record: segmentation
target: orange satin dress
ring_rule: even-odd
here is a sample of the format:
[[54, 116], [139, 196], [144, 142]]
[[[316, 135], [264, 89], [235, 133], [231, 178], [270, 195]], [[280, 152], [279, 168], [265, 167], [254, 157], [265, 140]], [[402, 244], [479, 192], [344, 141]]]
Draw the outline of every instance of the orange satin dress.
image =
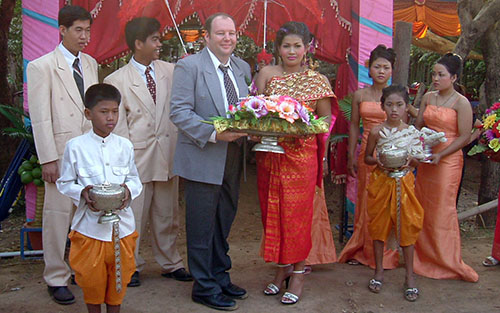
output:
[[[423, 163], [418, 167], [415, 187], [416, 195], [424, 210], [424, 226], [415, 245], [414, 272], [420, 275], [436, 279], [461, 279], [467, 281], [474, 282], [478, 281], [478, 274], [469, 266], [464, 263], [461, 256], [461, 247], [460, 232], [457, 215], [456, 204], [457, 195], [460, 182], [463, 163], [463, 154], [461, 149], [454, 153], [442, 158], [437, 165]], [[438, 144], [433, 148], [433, 152], [439, 152], [449, 145], [459, 136], [458, 129], [457, 113], [454, 109], [427, 104], [424, 114], [424, 122], [426, 126], [436, 131], [445, 133], [448, 142]]]
[[[375, 102], [361, 101], [359, 105], [359, 111], [363, 124], [363, 132], [359, 155], [357, 163], [358, 190], [355, 210], [354, 227], [354, 232], [339, 256], [339, 262], [344, 263], [354, 259], [363, 264], [375, 268], [375, 260], [372, 241], [368, 228], [369, 219], [367, 209], [367, 190], [370, 174], [376, 166], [370, 166], [365, 164], [364, 159], [368, 136], [372, 127], [385, 121], [386, 117], [385, 112], [383, 111], [379, 102]], [[392, 269], [398, 266], [399, 260], [399, 254], [395, 251], [386, 249], [384, 252], [383, 267], [386, 269]]]
[[[318, 173], [318, 141], [315, 135], [303, 139], [288, 139], [279, 143], [285, 150], [285, 154], [280, 154], [260, 152], [256, 152], [257, 166], [257, 179], [264, 231], [260, 252], [266, 262], [273, 262], [282, 264], [295, 263], [308, 259], [308, 264], [329, 263], [337, 261], [323, 190], [316, 185], [316, 180]], [[317, 72], [311, 71], [306, 71], [272, 78], [268, 83], [265, 90], [266, 94], [288, 95], [299, 100], [305, 101], [311, 108], [315, 109], [317, 100], [334, 96], [333, 92], [329, 86]]]

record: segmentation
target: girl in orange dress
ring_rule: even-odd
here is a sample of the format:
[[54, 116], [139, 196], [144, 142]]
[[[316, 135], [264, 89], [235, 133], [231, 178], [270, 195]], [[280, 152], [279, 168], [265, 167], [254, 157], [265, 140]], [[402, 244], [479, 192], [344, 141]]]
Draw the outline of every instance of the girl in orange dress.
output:
[[[376, 265], [374, 277], [370, 281], [368, 287], [373, 293], [379, 293], [382, 287], [384, 270], [383, 265], [384, 245], [386, 241], [389, 247], [395, 250], [398, 246], [402, 247], [405, 261], [406, 274], [405, 291], [404, 295], [406, 300], [415, 301], [418, 297], [419, 292], [415, 285], [413, 273], [413, 264], [414, 246], [422, 226], [424, 212], [414, 193], [414, 176], [412, 172], [412, 167], [416, 167], [419, 163], [413, 154], [414, 145], [422, 151], [419, 131], [403, 122], [404, 117], [408, 110], [409, 96], [406, 88], [400, 85], [393, 85], [384, 89], [381, 101], [387, 117], [386, 121], [373, 127], [369, 134], [364, 162], [369, 165], [377, 166], [371, 173], [368, 187], [367, 210], [369, 218], [368, 230], [372, 239]], [[389, 167], [389, 163], [383, 157], [396, 153], [406, 153], [407, 163]], [[377, 151], [377, 157], [374, 156], [375, 146]]]
[[[360, 263], [375, 268], [375, 263], [372, 241], [368, 231], [368, 217], [366, 204], [367, 194], [367, 187], [369, 176], [375, 166], [371, 165], [366, 165], [364, 161], [367, 138], [372, 127], [381, 123], [387, 118], [380, 104], [382, 89], [386, 87], [391, 76], [396, 56], [394, 50], [383, 45], [379, 45], [370, 53], [369, 64], [369, 74], [373, 81], [371, 86], [356, 91], [353, 96], [349, 134], [348, 161], [348, 175], [355, 176], [357, 171], [358, 183], [357, 189], [358, 191], [355, 211], [354, 230], [352, 236], [340, 254], [339, 262], [344, 263], [356, 264]], [[391, 269], [397, 267], [399, 258], [396, 251], [386, 250], [384, 254], [384, 268]], [[363, 127], [363, 133], [358, 161], [354, 158], [360, 131], [360, 119], [362, 119]]]
[[457, 217], [456, 202], [463, 163], [463, 154], [461, 149], [469, 142], [472, 122], [472, 110], [469, 101], [454, 89], [454, 85], [457, 81], [461, 71], [461, 58], [450, 53], [443, 56], [434, 66], [432, 74], [432, 79], [435, 91], [426, 93], [422, 100], [422, 106], [415, 125], [419, 128], [424, 125], [436, 131], [445, 133], [447, 141], [434, 147], [430, 165], [424, 163], [418, 168], [415, 188], [417, 197], [425, 211], [424, 226], [415, 247], [415, 256], [414, 269], [417, 274], [436, 279], [460, 279], [476, 283], [478, 275], [472, 268], [464, 263], [461, 256], [461, 248], [460, 231]]
[[[264, 229], [263, 246], [263, 257], [266, 262], [274, 262], [278, 264], [274, 279], [264, 290], [265, 295], [278, 295], [284, 282], [291, 275], [290, 287], [280, 300], [284, 304], [295, 304], [301, 295], [304, 282], [304, 265], [312, 247], [311, 230], [313, 218], [313, 201], [318, 179], [318, 174], [321, 170], [321, 164], [318, 160], [318, 151], [324, 150], [316, 136], [310, 136], [300, 139], [285, 139], [279, 143], [285, 149], [285, 154], [257, 152], [256, 157], [257, 161], [258, 189]], [[288, 22], [281, 27], [277, 33], [275, 46], [282, 61], [280, 65], [263, 67], [257, 78], [258, 93], [269, 95], [287, 95], [305, 102], [320, 116], [326, 116], [326, 121], [331, 122], [331, 111], [330, 98], [335, 97], [326, 77], [314, 71], [307, 69], [304, 60], [311, 36], [305, 24], [297, 22]], [[293, 267], [292, 273], [288, 270]]]

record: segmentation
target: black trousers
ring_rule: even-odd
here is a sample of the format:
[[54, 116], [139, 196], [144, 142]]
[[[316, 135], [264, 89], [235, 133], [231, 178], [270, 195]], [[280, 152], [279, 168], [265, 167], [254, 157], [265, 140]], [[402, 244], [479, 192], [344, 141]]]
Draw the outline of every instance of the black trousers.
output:
[[231, 267], [231, 260], [228, 254], [229, 248], [227, 241], [232, 223], [236, 215], [238, 200], [242, 161], [242, 154], [241, 147], [234, 143], [229, 143], [228, 148], [223, 181], [222, 185], [209, 184], [189, 180], [185, 180], [186, 220], [186, 225], [188, 260], [189, 269], [194, 279], [192, 294], [202, 296], [217, 294], [221, 292], [221, 286], [227, 286], [231, 281], [228, 271]]

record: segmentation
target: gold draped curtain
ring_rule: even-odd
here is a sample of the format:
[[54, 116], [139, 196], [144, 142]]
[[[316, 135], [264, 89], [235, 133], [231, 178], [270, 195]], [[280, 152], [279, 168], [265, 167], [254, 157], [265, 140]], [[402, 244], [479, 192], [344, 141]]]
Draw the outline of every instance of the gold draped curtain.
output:
[[441, 36], [459, 36], [461, 31], [456, 2], [433, 0], [394, 0], [394, 22], [403, 21], [413, 23], [413, 36], [417, 38], [424, 38], [429, 28], [435, 33]]

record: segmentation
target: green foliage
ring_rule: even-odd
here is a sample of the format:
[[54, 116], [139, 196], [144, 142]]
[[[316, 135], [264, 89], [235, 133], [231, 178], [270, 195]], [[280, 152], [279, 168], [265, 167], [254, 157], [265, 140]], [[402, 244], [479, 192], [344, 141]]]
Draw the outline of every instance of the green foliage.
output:
[[14, 15], [10, 25], [8, 42], [7, 43], [10, 57], [9, 61], [14, 63], [14, 68], [15, 72], [10, 72], [7, 78], [9, 84], [13, 90], [21, 90], [23, 83], [23, 65], [22, 42], [22, 1], [16, 1], [16, 5], [14, 9]]
[[[441, 56], [440, 54], [428, 51], [412, 45], [410, 53], [410, 82], [424, 82], [428, 87], [431, 83], [431, 77], [432, 67]], [[470, 94], [473, 99], [477, 99], [479, 96], [479, 89], [485, 78], [486, 68], [483, 60], [477, 60], [467, 59], [464, 64], [462, 74], [460, 78], [460, 84], [464, 85], [468, 94]]]
[[346, 120], [350, 121], [351, 117], [352, 106], [351, 105], [353, 97], [353, 94], [349, 94], [342, 99], [338, 101], [339, 107], [343, 114]]
[[481, 153], [489, 149], [487, 146], [481, 145], [475, 145], [468, 151], [467, 155], [470, 156], [480, 153]]
[[26, 139], [31, 143], [34, 144], [33, 136], [31, 130], [26, 127], [24, 123], [24, 117], [26, 116], [22, 108], [4, 105], [0, 105], [0, 113], [8, 119], [14, 127], [8, 127], [3, 129], [2, 133], [11, 137]]
[[243, 59], [246, 60], [255, 58], [256, 54], [258, 54], [261, 50], [261, 48], [255, 44], [255, 43], [251, 38], [244, 35], [243, 35], [241, 36], [240, 36], [237, 42], [236, 47], [234, 51], [234, 54]]

